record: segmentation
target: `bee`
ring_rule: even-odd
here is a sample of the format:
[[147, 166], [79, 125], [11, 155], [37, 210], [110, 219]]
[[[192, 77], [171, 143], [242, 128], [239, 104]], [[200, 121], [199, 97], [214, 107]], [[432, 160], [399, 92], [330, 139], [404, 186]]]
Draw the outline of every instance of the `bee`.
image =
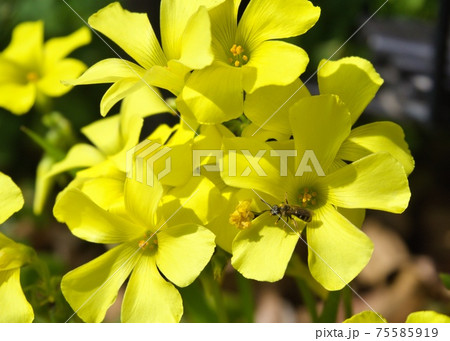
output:
[[277, 223], [281, 218], [285, 218], [287, 223], [291, 219], [292, 219], [295, 227], [297, 228], [297, 223], [293, 216], [298, 218], [306, 223], [312, 222], [312, 212], [308, 210], [297, 205], [289, 205], [287, 198], [287, 192], [285, 195], [285, 202], [278, 205], [271, 205], [261, 198], [261, 201], [272, 208], [259, 212], [261, 213], [269, 211], [272, 216], [279, 216], [275, 223]]

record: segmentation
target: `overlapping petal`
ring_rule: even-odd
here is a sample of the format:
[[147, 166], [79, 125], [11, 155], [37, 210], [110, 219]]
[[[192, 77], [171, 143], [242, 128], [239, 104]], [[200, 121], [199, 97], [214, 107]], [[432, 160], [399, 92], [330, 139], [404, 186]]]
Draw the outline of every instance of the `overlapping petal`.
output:
[[264, 41], [291, 37], [300, 35], [304, 33], [314, 25], [318, 19], [320, 14], [320, 8], [314, 6], [311, 2], [304, 0], [295, 0], [287, 2], [274, 1], [270, 0], [252, 0], [247, 7], [238, 25], [237, 36], [237, 41], [244, 45], [251, 50]]
[[203, 226], [192, 224], [184, 224], [175, 226], [164, 226], [157, 235], [158, 241], [158, 249], [156, 255], [156, 264], [163, 274], [172, 282], [180, 287], [184, 287], [192, 283], [198, 276], [209, 261], [215, 249], [215, 238], [214, 234]]
[[68, 36], [49, 39], [44, 45], [45, 60], [44, 62], [47, 67], [69, 55], [72, 51], [84, 45], [88, 44], [91, 40], [91, 36], [89, 28], [85, 27], [82, 27]]
[[111, 244], [129, 241], [134, 238], [138, 238], [144, 234], [146, 230], [145, 228], [119, 216], [114, 215], [100, 207], [95, 203], [85, 194], [78, 189], [74, 188], [68, 188], [60, 194], [53, 209], [53, 213], [58, 221], [66, 223], [69, 228], [74, 235], [89, 242]]
[[338, 153], [338, 157], [344, 160], [355, 161], [370, 154], [380, 152], [388, 152], [403, 165], [407, 176], [414, 170], [414, 160], [407, 144], [404, 139], [404, 133], [402, 128], [395, 123], [386, 121], [384, 122], [376, 122], [360, 126], [356, 128], [352, 129], [348, 138], [343, 143]]
[[292, 44], [280, 41], [265, 41], [260, 44], [251, 51], [250, 61], [242, 67], [244, 73], [243, 82], [243, 87], [246, 92], [251, 93], [257, 89], [268, 85], [278, 86], [287, 85], [295, 81], [305, 70], [309, 60], [308, 56], [304, 50]]
[[162, 278], [157, 268], [154, 255], [149, 255], [144, 253], [134, 268], [126, 289], [122, 305], [121, 318], [121, 322], [146, 323], [179, 322], [183, 313], [183, 309], [182, 298], [178, 291], [173, 285]]
[[254, 220], [251, 227], [239, 233], [234, 240], [232, 247], [233, 256], [231, 262], [233, 266], [246, 278], [262, 281], [274, 282], [280, 280], [284, 275], [288, 263], [291, 257], [299, 238], [299, 234], [293, 231], [288, 226], [282, 227], [283, 223], [279, 222], [279, 226], [275, 225], [276, 217], [265, 214]]
[[355, 277], [359, 274], [362, 269], [366, 266], [373, 252], [373, 245], [371, 241], [364, 233], [351, 223], [333, 207], [328, 204], [315, 211], [317, 217], [312, 223], [308, 224], [307, 231], [307, 241], [309, 246], [308, 255], [308, 262], [311, 273], [316, 280], [328, 290], [340, 290]]
[[318, 68], [318, 81], [321, 94], [333, 94], [338, 95], [340, 99], [344, 102], [351, 114], [352, 120], [352, 124], [357, 120], [363, 111], [375, 95], [379, 88], [383, 84], [383, 80], [375, 70], [372, 64], [367, 60], [357, 57], [348, 57], [335, 61], [330, 61], [322, 60]]
[[119, 289], [139, 260], [141, 255], [137, 242], [128, 242], [115, 247], [97, 258], [71, 271], [64, 276], [61, 282], [61, 289], [64, 296], [72, 308], [83, 321], [88, 322], [100, 322], [104, 319], [106, 312], [116, 299]]
[[113, 41], [142, 66], [148, 70], [154, 65], [166, 65], [166, 59], [146, 14], [144, 13], [132, 13], [122, 8], [119, 2], [114, 2], [99, 11], [91, 16], [88, 21], [92, 27], [106, 36]]
[[402, 165], [388, 153], [377, 153], [370, 155], [337, 170], [320, 180], [323, 187], [328, 187], [328, 200], [336, 206], [350, 208], [366, 208], [377, 209], [395, 213], [400, 213], [404, 211], [408, 205], [411, 194], [408, 185], [408, 181]]

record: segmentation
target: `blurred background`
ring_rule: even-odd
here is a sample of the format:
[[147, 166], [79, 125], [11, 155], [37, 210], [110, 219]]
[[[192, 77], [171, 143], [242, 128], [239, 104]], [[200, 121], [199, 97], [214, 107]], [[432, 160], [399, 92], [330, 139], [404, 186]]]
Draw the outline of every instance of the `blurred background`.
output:
[[[303, 36], [289, 40], [305, 49], [310, 57], [310, 64], [302, 79], [306, 80], [314, 73], [320, 60], [334, 55], [332, 59], [355, 55], [369, 59], [385, 81], [377, 95], [357, 124], [386, 120], [394, 121], [402, 126], [416, 163], [415, 169], [410, 178], [412, 197], [409, 208], [401, 215], [368, 211], [363, 229], [375, 243], [375, 253], [369, 265], [351, 285], [377, 311], [391, 322], [403, 322], [411, 311], [430, 309], [450, 315], [450, 292], [444, 288], [437, 274], [450, 272], [450, 121], [449, 2], [445, 0], [402, 0], [388, 1], [345, 45], [341, 46], [385, 1], [353, 0], [331, 1], [315, 0], [314, 4], [322, 7], [321, 16], [317, 24]], [[22, 279], [27, 296], [40, 307], [36, 312], [36, 322], [65, 321], [72, 313], [58, 290], [59, 277], [69, 270], [90, 260], [104, 252], [103, 246], [88, 243], [73, 237], [65, 226], [56, 223], [51, 213], [55, 195], [70, 179], [69, 175], [61, 177], [42, 216], [34, 216], [32, 206], [36, 166], [44, 152], [19, 129], [24, 125], [42, 136], [49, 130], [36, 110], [22, 116], [16, 116], [0, 108], [0, 170], [11, 176], [24, 192], [26, 202], [24, 209], [1, 226], [2, 232], [14, 239], [33, 246], [48, 265], [52, 281], [42, 284], [39, 290], [26, 288], [37, 280], [35, 271], [24, 269]], [[307, 322], [309, 318], [296, 282], [288, 277], [277, 283], [246, 282], [231, 269], [227, 268], [222, 284], [226, 294], [224, 300], [227, 316], [220, 316], [211, 309], [208, 294], [202, 299], [195, 299], [204, 292], [208, 284], [197, 281], [182, 292], [186, 307], [185, 320], [197, 322], [218, 321]], [[0, 0], [0, 52], [9, 44], [13, 28], [22, 21], [44, 20], [45, 25], [45, 39], [69, 34], [84, 24], [62, 0]], [[78, 129], [99, 118], [99, 102], [108, 85], [78, 86], [66, 95], [54, 100], [53, 107], [70, 121], [76, 140], [85, 141]], [[111, 50], [93, 34], [92, 43], [75, 51], [71, 56], [82, 60], [89, 66], [102, 59], [114, 56]], [[155, 31], [159, 35], [159, 0], [123, 0], [121, 5], [131, 11], [147, 12]], [[84, 20], [112, 1], [106, 0], [67, 1]], [[120, 311], [120, 298], [108, 314], [107, 321], [117, 322]], [[353, 298], [353, 312], [357, 312], [368, 309], [360, 299]], [[317, 93], [317, 85], [314, 77], [306, 84], [312, 93]], [[305, 247], [299, 243], [299, 255], [305, 254]], [[343, 313], [338, 311], [338, 321], [343, 320]], [[169, 117], [161, 115], [157, 120], [163, 121]], [[146, 123], [151, 130], [153, 118]], [[111, 113], [119, 112], [117, 105]], [[242, 9], [249, 1], [242, 1]]]

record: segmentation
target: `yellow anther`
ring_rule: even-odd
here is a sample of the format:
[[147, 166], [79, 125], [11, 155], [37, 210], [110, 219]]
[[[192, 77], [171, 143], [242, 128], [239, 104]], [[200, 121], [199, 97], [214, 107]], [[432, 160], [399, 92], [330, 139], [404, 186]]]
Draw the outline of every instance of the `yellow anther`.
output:
[[238, 45], [240, 46], [237, 46], [236, 50], [236, 54], [239, 55], [243, 52], [244, 52], [244, 48], [243, 50], [242, 46]]
[[248, 57], [245, 55], [244, 54], [242, 58], [244, 62], [247, 62], [248, 61]]
[[29, 82], [34, 82], [38, 80], [39, 78], [39, 76], [36, 72], [32, 71], [28, 73], [27, 73], [26, 77]]
[[144, 249], [147, 247], [148, 243], [148, 242], [144, 240], [140, 240], [142, 241], [139, 241], [138, 246], [139, 244], [139, 248]]
[[231, 47], [230, 52], [235, 56], [237, 55], [236, 51], [237, 45], [235, 44]]
[[313, 205], [313, 206], [317, 204], [317, 198], [316, 200], [317, 194], [317, 192], [313, 191], [312, 190], [311, 194], [309, 188], [304, 188], [303, 191], [303, 193], [299, 194], [299, 202], [300, 202], [302, 207], [307, 207], [311, 205]]
[[239, 67], [240, 65], [240, 63], [237, 59], [234, 63], [234, 66]]
[[254, 213], [250, 210], [251, 200], [242, 200], [244, 201], [239, 201], [238, 205], [236, 207], [235, 211], [234, 211], [230, 214], [229, 223], [235, 226], [239, 229], [244, 230], [250, 227], [251, 226], [251, 222], [254, 218]]

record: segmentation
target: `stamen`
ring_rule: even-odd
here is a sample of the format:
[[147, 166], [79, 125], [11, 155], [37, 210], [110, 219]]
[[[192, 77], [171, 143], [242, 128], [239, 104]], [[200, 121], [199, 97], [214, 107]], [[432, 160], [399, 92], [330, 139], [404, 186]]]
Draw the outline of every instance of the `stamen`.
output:
[[26, 77], [29, 82], [36, 82], [39, 78], [39, 77], [38, 73], [34, 72], [35, 71], [31, 71], [27, 73]]
[[232, 65], [236, 67], [239, 67], [244, 65], [248, 62], [249, 58], [247, 55], [243, 55], [243, 54], [245, 50], [241, 45], [233, 44], [233, 45], [230, 49], [230, 51], [233, 57], [232, 58], [228, 58], [228, 62]]
[[315, 206], [317, 203], [317, 192], [314, 191], [310, 192], [310, 189], [305, 187], [303, 190], [303, 193], [299, 194], [299, 201], [301, 204], [301, 206], [305, 208], [311, 206]]
[[230, 214], [229, 223], [235, 226], [239, 229], [244, 230], [251, 226], [251, 222], [254, 218], [254, 213], [250, 210], [251, 200], [244, 200], [239, 202], [235, 210]]

